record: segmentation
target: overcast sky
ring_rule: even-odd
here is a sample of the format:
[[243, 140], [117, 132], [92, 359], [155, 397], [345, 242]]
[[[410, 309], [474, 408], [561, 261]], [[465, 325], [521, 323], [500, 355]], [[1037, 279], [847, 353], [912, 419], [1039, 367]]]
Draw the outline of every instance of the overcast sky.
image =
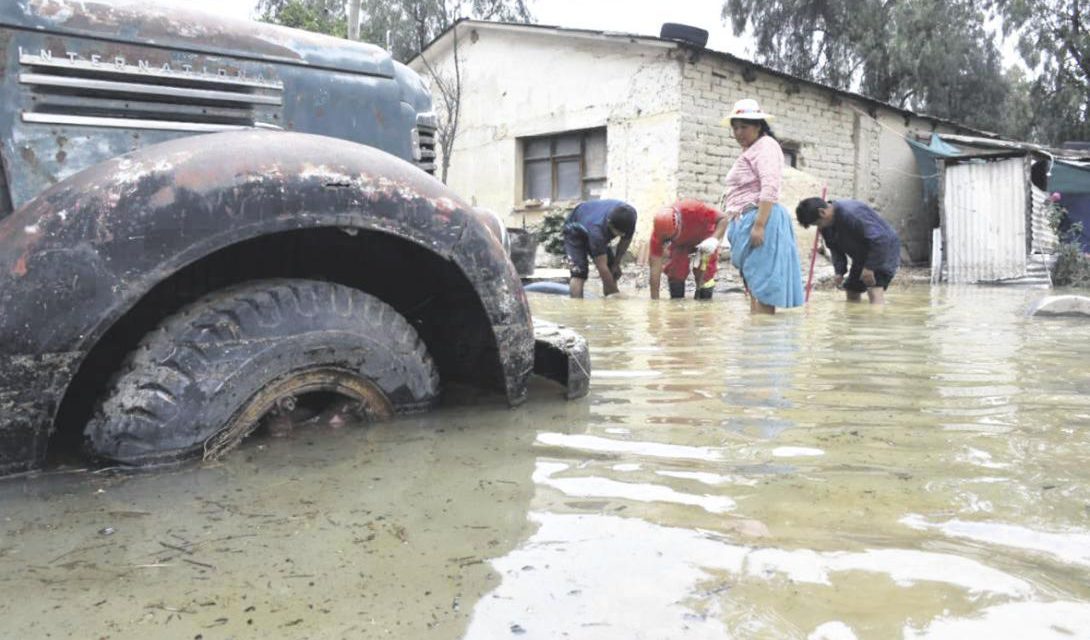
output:
[[[708, 48], [751, 59], [755, 56], [751, 39], [734, 37], [730, 27], [724, 24], [720, 17], [723, 0], [668, 0], [664, 2], [646, 2], [639, 0], [528, 0], [534, 17], [539, 24], [657, 36], [663, 22], [677, 22], [696, 26], [710, 31]], [[196, 8], [223, 15], [250, 17], [257, 0], [152, 0], [156, 3]], [[1001, 46], [1005, 65], [1016, 64], [1025, 68], [1015, 53], [1013, 38]]]
[[[709, 48], [749, 57], [745, 44], [734, 38], [729, 27], [723, 25], [720, 16], [723, 0], [672, 0], [668, 2], [641, 2], [637, 0], [529, 0], [533, 15], [539, 24], [631, 33], [643, 35], [658, 35], [662, 22], [678, 22], [699, 27], [710, 31]], [[255, 4], [256, 0], [156, 0], [161, 3], [202, 9], [222, 15], [249, 17]]]

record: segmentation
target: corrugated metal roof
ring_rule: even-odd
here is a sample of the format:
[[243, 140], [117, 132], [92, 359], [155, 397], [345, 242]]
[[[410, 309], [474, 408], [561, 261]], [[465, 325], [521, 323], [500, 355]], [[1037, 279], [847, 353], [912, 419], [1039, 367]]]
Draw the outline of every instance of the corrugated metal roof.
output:
[[980, 155], [980, 149], [1032, 152], [1046, 156], [1073, 161], [1087, 157], [1086, 151], [1056, 148], [1022, 141], [1013, 141], [994, 138], [985, 138], [952, 134], [935, 134], [944, 141], [957, 143], [963, 146], [977, 147], [976, 151], [963, 149], [962, 155]]

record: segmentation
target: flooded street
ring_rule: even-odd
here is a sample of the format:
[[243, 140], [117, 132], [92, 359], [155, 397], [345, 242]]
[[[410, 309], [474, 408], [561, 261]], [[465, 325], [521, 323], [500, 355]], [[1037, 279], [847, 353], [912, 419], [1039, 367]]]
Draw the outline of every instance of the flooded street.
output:
[[670, 638], [1090, 638], [1090, 321], [1023, 317], [1026, 307], [1047, 292], [977, 287], [893, 286], [885, 308], [845, 304], [836, 292], [819, 292], [808, 309], [753, 318], [742, 295], [721, 296], [711, 303], [531, 296], [535, 314], [580, 330], [590, 343], [594, 370], [589, 398], [565, 403], [557, 386], [537, 380], [527, 406], [511, 411], [493, 397], [374, 427], [302, 430], [285, 439], [254, 439], [219, 463], [140, 475], [57, 473], [0, 481], [0, 638], [582, 638], [596, 639]]

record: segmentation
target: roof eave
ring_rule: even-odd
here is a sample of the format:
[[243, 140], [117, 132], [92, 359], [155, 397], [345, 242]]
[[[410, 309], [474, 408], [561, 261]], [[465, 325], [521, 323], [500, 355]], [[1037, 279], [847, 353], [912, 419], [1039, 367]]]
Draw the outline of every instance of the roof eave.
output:
[[798, 77], [728, 53], [705, 48], [698, 48], [683, 42], [652, 36], [617, 32], [572, 28], [549, 25], [497, 22], [468, 19], [460, 19], [431, 41], [419, 54], [409, 61], [410, 66], [419, 58], [435, 46], [440, 45], [453, 29], [463, 24], [496, 30], [548, 32], [558, 36], [583, 38], [602, 41], [612, 41], [626, 38], [629, 42], [664, 48], [678, 49], [684, 48], [708, 53], [736, 64], [747, 66], [762, 73], [833, 93], [838, 96], [897, 113], [902, 116], [924, 120], [969, 132], [985, 138], [999, 138], [997, 134], [980, 130], [961, 123], [934, 116], [919, 113], [859, 94]]

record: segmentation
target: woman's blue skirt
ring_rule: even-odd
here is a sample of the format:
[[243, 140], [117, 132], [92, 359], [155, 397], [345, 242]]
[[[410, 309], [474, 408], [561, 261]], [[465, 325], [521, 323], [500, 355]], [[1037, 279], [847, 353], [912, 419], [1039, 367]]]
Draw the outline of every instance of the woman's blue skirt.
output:
[[727, 235], [730, 243], [731, 262], [740, 271], [751, 294], [761, 303], [779, 308], [799, 307], [804, 303], [800, 264], [792, 220], [784, 207], [779, 204], [774, 204], [765, 227], [764, 242], [760, 247], [750, 248], [750, 234], [757, 217], [757, 208], [750, 208], [728, 226]]

